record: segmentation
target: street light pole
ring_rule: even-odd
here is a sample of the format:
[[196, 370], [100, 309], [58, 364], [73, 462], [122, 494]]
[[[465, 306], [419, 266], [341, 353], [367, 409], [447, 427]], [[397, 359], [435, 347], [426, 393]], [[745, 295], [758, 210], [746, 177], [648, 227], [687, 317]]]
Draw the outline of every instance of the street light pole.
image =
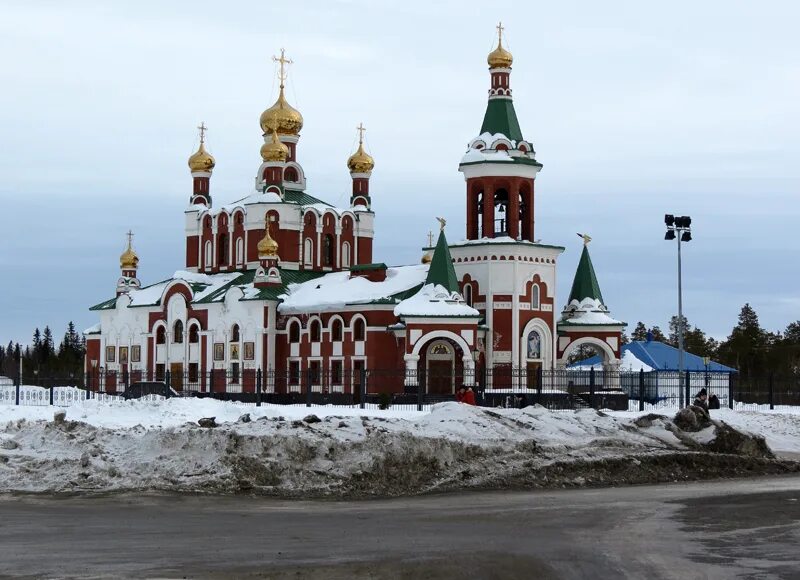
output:
[[665, 223], [667, 227], [667, 231], [665, 235], [665, 240], [677, 239], [678, 257], [678, 323], [677, 327], [678, 341], [678, 348], [679, 398], [681, 406], [689, 404], [689, 394], [684, 398], [684, 390], [690, 386], [684, 384], [684, 321], [682, 309], [682, 266], [681, 243], [691, 241], [691, 217], [687, 216], [675, 216], [668, 213], [665, 217]]

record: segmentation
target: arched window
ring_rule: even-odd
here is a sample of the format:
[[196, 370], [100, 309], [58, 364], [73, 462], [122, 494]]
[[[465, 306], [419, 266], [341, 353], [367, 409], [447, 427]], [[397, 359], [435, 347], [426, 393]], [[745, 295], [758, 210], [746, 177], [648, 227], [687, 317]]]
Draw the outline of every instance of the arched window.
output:
[[238, 237], [236, 243], [236, 263], [238, 266], [242, 266], [244, 261], [244, 242], [242, 237]]
[[341, 265], [342, 268], [350, 268], [350, 246], [349, 242], [345, 242], [342, 244]]
[[337, 319], [333, 319], [331, 323], [331, 341], [338, 342], [342, 341], [343, 330], [343, 326], [341, 320]]
[[284, 172], [284, 180], [286, 181], [295, 182], [299, 181], [297, 169], [293, 167], [287, 167]]
[[300, 326], [298, 322], [291, 322], [289, 328], [289, 341], [292, 343], [298, 343], [300, 340]]
[[213, 259], [212, 242], [208, 240], [205, 244], [205, 268], [211, 268], [213, 264]]
[[530, 360], [542, 359], [542, 343], [541, 336], [537, 330], [533, 330], [529, 332], [527, 339], [527, 358]]
[[364, 320], [358, 317], [354, 322], [353, 327], [353, 339], [356, 341], [361, 341], [365, 340], [366, 330]]
[[540, 289], [539, 285], [534, 283], [532, 286], [531, 308], [538, 310], [540, 307]]
[[228, 261], [229, 246], [228, 237], [227, 233], [223, 233], [219, 235], [218, 242], [218, 265], [227, 265]]
[[156, 331], [156, 343], [159, 344], [165, 344], [166, 342], [166, 330], [164, 326], [159, 326]]
[[473, 306], [473, 302], [472, 285], [468, 283], [464, 285], [464, 291], [463, 296], [465, 301], [469, 306]]
[[319, 320], [312, 320], [310, 327], [310, 340], [313, 342], [319, 342], [321, 333], [321, 324]]
[[332, 234], [325, 234], [323, 240], [324, 245], [323, 252], [323, 265], [328, 266], [332, 266], [334, 261], [334, 240]]
[[240, 329], [238, 324], [234, 324], [232, 327], [231, 332], [231, 342], [239, 342], [240, 340]]
[[189, 328], [189, 343], [199, 343], [199, 328], [197, 324], [192, 324]]
[[173, 330], [173, 343], [183, 343], [183, 324], [181, 320], [177, 320], [174, 325]]
[[311, 238], [306, 238], [304, 244], [304, 255], [303, 262], [305, 266], [313, 266], [313, 242]]

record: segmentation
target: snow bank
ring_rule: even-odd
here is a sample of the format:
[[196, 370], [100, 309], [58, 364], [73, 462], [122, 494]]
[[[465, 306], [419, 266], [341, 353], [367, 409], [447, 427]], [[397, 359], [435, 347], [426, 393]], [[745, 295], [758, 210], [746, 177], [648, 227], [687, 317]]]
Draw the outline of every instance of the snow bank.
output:
[[[387, 496], [440, 490], [635, 483], [760, 472], [780, 473], [799, 468], [764, 457], [740, 457], [702, 452], [715, 438], [714, 427], [697, 433], [677, 432], [668, 419], [621, 413], [610, 414], [587, 410], [553, 413], [539, 406], [521, 409], [488, 409], [453, 403], [435, 404], [429, 413], [410, 411], [367, 411], [334, 407], [249, 406], [206, 399], [171, 399], [154, 401], [105, 402], [83, 401], [64, 409], [66, 417], [53, 420], [58, 408], [0, 405], [0, 491], [48, 492], [158, 490], [225, 493], [249, 492], [285, 496]], [[800, 433], [800, 415], [787, 415], [719, 414], [734, 423], [735, 418], [779, 447], [795, 449]], [[200, 428], [197, 419], [215, 416], [218, 427]]]

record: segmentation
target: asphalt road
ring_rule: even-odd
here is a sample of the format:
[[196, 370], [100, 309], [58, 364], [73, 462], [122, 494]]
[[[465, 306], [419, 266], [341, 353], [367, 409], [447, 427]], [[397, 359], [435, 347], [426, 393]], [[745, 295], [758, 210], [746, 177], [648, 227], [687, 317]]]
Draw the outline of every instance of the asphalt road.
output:
[[0, 497], [0, 577], [153, 578], [454, 578], [553, 579], [592, 578], [669, 579], [800, 578], [800, 476], [739, 481], [548, 492], [469, 493], [380, 501], [344, 502], [300, 502], [241, 497], [134, 496], [76, 498]]

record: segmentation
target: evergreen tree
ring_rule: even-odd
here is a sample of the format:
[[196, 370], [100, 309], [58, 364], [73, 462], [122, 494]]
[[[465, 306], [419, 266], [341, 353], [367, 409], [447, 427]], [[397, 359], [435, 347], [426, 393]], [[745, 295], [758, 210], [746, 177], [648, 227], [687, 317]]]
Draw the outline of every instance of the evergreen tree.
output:
[[775, 335], [771, 336], [761, 328], [756, 311], [747, 303], [742, 308], [738, 318], [738, 322], [725, 342], [719, 348], [720, 357], [725, 363], [738, 369], [742, 375], [748, 375], [766, 372], [766, 358], [768, 346], [775, 341]]
[[[678, 341], [679, 319], [677, 315], [671, 317], [668, 329], [669, 334], [666, 342], [671, 345], [677, 348], [678, 346]], [[686, 338], [687, 334], [691, 332], [691, 326], [688, 322], [687, 318], [684, 316], [682, 317], [683, 323], [684, 340]]]
[[647, 328], [643, 322], [639, 321], [636, 325], [632, 333], [631, 338], [634, 341], [647, 341]]
[[662, 342], [668, 342], [664, 334], [659, 326], [653, 326], [648, 331], [652, 336], [652, 340]]

